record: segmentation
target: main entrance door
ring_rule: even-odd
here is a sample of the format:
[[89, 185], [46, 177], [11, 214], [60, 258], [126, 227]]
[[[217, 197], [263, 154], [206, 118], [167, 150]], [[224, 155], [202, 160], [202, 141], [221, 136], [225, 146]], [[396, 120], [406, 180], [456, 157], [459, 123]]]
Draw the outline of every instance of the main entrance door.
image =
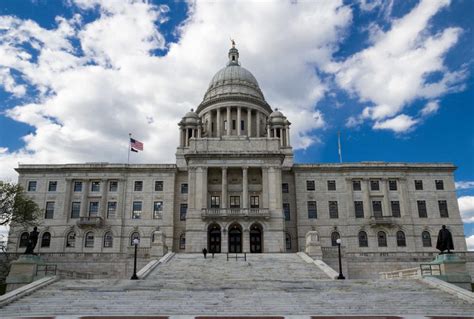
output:
[[250, 229], [250, 252], [253, 253], [262, 253], [262, 230], [261, 226], [257, 224], [253, 224]]
[[216, 224], [213, 224], [209, 226], [208, 231], [208, 251], [211, 253], [220, 253], [221, 251], [221, 233], [220, 226]]
[[242, 251], [242, 230], [240, 226], [241, 225], [235, 224], [229, 228], [228, 236], [229, 248], [229, 253], [241, 253]]

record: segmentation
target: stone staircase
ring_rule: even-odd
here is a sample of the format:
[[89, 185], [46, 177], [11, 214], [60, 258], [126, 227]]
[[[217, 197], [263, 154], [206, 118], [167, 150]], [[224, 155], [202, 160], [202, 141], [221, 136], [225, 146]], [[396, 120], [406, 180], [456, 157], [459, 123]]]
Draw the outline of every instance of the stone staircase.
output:
[[177, 254], [167, 263], [162, 264], [153, 270], [145, 280], [60, 280], [0, 309], [0, 317], [10, 316], [59, 315], [253, 315], [446, 315], [472, 316], [474, 312], [474, 305], [416, 280], [330, 280], [316, 265], [307, 263], [295, 254], [273, 254], [247, 255], [247, 260], [226, 260], [226, 255], [220, 254], [213, 258], [203, 259], [202, 255], [190, 254]]

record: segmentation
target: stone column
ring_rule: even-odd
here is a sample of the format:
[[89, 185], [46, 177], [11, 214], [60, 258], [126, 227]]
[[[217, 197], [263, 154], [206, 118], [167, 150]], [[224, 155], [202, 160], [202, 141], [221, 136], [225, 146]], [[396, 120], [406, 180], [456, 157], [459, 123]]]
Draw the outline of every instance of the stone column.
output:
[[267, 124], [267, 138], [270, 138], [271, 137], [270, 132], [270, 125]]
[[383, 201], [383, 216], [390, 216], [392, 215], [390, 201], [389, 202], [388, 185], [388, 180], [386, 179], [381, 179], [382, 188], [383, 196], [384, 196]]
[[65, 220], [69, 220], [70, 216], [71, 206], [71, 199], [72, 183], [72, 179], [66, 179], [65, 193], [64, 206], [63, 204], [64, 210], [64, 214]]
[[260, 112], [258, 111], [256, 111], [256, 137], [260, 137]]
[[195, 138], [195, 130], [193, 127], [191, 130], [191, 138]]
[[243, 229], [242, 238], [242, 252], [249, 253], [250, 251], [250, 231], [247, 229]]
[[243, 191], [242, 195], [243, 199], [243, 207], [244, 209], [248, 209], [249, 208], [248, 201], [249, 198], [248, 193], [248, 167], [244, 167], [242, 168], [243, 176]]
[[366, 187], [363, 198], [364, 198], [364, 218], [370, 218], [372, 215], [372, 205], [370, 199], [370, 180], [368, 179], [364, 179]]
[[228, 230], [224, 228], [221, 234], [222, 235], [221, 240], [221, 252], [223, 253], [227, 253], [228, 251]]
[[208, 168], [206, 167], [202, 167], [202, 191], [201, 208], [207, 208], [208, 206], [208, 193], [207, 189], [208, 185]]
[[217, 137], [221, 137], [221, 109], [219, 109], [221, 108], [217, 109], [216, 122], [216, 127]]
[[80, 217], [87, 217], [88, 196], [89, 192], [90, 182], [89, 180], [83, 180], [82, 183], [82, 191], [81, 202], [80, 213]]
[[276, 129], [278, 130], [278, 134], [280, 143], [280, 147], [284, 146], [283, 145], [283, 136], [282, 132], [283, 133], [281, 128]]
[[227, 169], [228, 168], [224, 167], [222, 169], [222, 180], [221, 203], [221, 207], [223, 208], [227, 208]]
[[341, 215], [341, 212], [339, 212], [340, 218], [355, 218], [355, 211], [353, 194], [352, 183], [352, 179], [350, 178], [346, 178], [346, 185], [345, 185], [347, 192], [346, 190], [347, 198], [347, 211], [346, 213]]
[[231, 134], [231, 108], [229, 107], [227, 107], [227, 112], [226, 116], [227, 120], [227, 131], [226, 133], [229, 137]]
[[101, 193], [100, 208], [99, 212], [98, 217], [102, 217], [104, 220], [106, 216], [106, 210], [107, 200], [106, 202], [107, 196], [107, 179], [102, 179], [101, 182]]
[[241, 134], [241, 107], [238, 107], [237, 110], [237, 135], [240, 136]]
[[182, 128], [180, 131], [180, 146], [183, 147], [184, 145], [184, 133]]
[[409, 205], [406, 186], [406, 179], [399, 179], [397, 180], [398, 186], [398, 190], [400, 198], [399, 200], [400, 200], [401, 217], [408, 216], [409, 214]]
[[189, 144], [189, 130], [187, 127], [185, 130], [185, 146], [187, 147]]
[[264, 167], [262, 167], [262, 208], [269, 208], [269, 194], [268, 175], [268, 168]]
[[207, 137], [212, 137], [213, 134], [212, 129], [213, 113], [213, 111], [208, 112], [209, 116], [207, 124]]
[[286, 129], [286, 138], [288, 148], [290, 146], [291, 146], [290, 140], [290, 136], [289, 127], [287, 124]]
[[247, 108], [247, 136], [250, 137], [251, 137], [251, 127], [252, 129], [251, 114], [252, 112], [250, 108]]
[[198, 125], [197, 132], [197, 137], [200, 138], [201, 138], [201, 125]]

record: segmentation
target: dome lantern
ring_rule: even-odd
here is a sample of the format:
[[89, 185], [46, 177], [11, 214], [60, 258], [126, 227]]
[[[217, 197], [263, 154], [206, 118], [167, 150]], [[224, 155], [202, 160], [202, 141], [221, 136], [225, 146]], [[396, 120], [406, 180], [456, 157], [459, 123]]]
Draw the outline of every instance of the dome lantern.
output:
[[232, 48], [230, 49], [228, 54], [229, 60], [229, 61], [226, 66], [230, 66], [234, 65], [238, 66], [240, 65], [238, 61], [239, 56], [239, 52], [238, 51], [235, 47], [235, 41], [233, 40], [231, 40], [232, 44]]

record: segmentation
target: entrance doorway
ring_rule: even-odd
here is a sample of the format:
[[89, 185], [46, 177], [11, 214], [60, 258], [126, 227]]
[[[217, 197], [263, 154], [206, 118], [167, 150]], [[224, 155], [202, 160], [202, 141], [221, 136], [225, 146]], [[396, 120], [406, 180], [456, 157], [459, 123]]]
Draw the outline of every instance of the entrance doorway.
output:
[[242, 230], [241, 226], [237, 224], [233, 224], [233, 225], [229, 227], [228, 237], [229, 245], [229, 253], [241, 253], [242, 251]]
[[221, 251], [221, 229], [219, 225], [217, 224], [211, 224], [208, 228], [208, 249], [209, 253], [220, 253]]
[[253, 224], [250, 228], [250, 252], [253, 253], [262, 253], [262, 233], [263, 233], [261, 225], [257, 224]]

